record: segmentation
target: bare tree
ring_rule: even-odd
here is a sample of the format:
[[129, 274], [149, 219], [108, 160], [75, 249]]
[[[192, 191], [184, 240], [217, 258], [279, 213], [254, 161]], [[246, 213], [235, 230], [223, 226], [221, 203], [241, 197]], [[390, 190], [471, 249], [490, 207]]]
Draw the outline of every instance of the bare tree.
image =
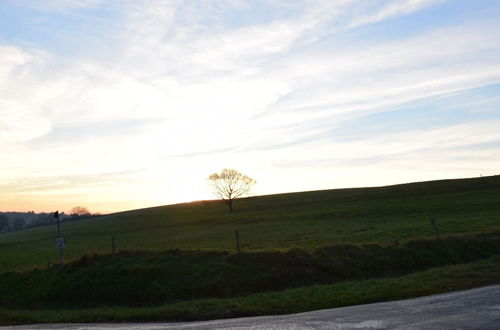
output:
[[248, 176], [232, 169], [224, 169], [219, 173], [214, 173], [209, 176], [208, 179], [210, 185], [213, 189], [214, 194], [223, 200], [228, 205], [230, 212], [233, 212], [233, 200], [251, 192], [251, 187], [257, 182]]
[[69, 214], [70, 214], [70, 216], [75, 218], [82, 217], [87, 217], [91, 216], [91, 214], [89, 210], [85, 207], [77, 206], [72, 208]]

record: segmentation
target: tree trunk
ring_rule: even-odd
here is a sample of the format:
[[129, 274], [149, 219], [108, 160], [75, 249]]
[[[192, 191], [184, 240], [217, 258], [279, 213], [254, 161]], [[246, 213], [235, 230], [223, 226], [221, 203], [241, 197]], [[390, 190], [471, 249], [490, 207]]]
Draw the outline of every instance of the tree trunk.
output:
[[231, 199], [232, 200], [228, 200], [228, 205], [230, 212], [233, 212], [233, 200]]

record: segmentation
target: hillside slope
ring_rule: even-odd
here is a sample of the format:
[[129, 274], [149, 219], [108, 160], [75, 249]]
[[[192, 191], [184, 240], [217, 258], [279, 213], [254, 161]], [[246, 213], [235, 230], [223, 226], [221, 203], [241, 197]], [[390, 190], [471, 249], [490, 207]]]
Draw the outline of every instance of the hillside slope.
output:
[[[235, 213], [229, 213], [224, 205], [217, 201], [207, 201], [165, 206], [117, 213], [85, 221], [63, 223], [62, 229], [66, 242], [66, 260], [76, 259], [89, 252], [109, 253], [111, 249], [111, 238], [116, 237], [118, 248], [122, 250], [162, 250], [171, 249], [194, 250], [219, 250], [234, 251], [234, 230], [238, 229], [241, 236], [242, 248], [246, 251], [263, 251], [288, 249], [294, 247], [312, 248], [341, 243], [383, 243], [430, 237], [434, 235], [430, 220], [431, 216], [435, 218], [443, 235], [484, 232], [500, 228], [500, 176], [478, 178], [434, 181], [372, 188], [341, 189], [262, 196], [243, 199], [235, 202]], [[56, 228], [48, 226], [0, 236], [0, 268], [11, 270], [22, 270], [47, 267], [47, 256], [52, 263], [57, 261], [58, 253], [55, 247]]]

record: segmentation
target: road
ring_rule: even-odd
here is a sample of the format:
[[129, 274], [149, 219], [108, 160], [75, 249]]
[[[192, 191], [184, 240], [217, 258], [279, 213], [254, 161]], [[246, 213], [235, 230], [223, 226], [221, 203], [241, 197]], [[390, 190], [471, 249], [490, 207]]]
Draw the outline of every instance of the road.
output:
[[57, 324], [4, 327], [0, 329], [20, 330], [25, 329], [71, 329], [90, 330], [103, 329], [107, 330], [128, 329], [153, 330], [166, 329], [251, 329], [255, 330], [266, 329], [411, 329], [500, 329], [500, 284], [497, 285], [412, 299], [339, 308], [288, 315], [257, 317], [183, 323], [83, 324]]

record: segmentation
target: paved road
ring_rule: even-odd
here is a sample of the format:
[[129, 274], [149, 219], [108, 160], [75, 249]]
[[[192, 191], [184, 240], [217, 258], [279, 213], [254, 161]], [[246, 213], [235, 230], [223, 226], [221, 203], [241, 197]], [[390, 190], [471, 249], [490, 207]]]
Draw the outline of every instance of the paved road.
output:
[[117, 324], [62, 324], [40, 325], [9, 327], [1, 328], [14, 330], [29, 329], [87, 329], [91, 330], [102, 329], [110, 330], [125, 329], [155, 330], [164, 329], [298, 329], [463, 329], [500, 329], [500, 284], [498, 285], [413, 299], [340, 308], [288, 315], [244, 318], [187, 323]]

